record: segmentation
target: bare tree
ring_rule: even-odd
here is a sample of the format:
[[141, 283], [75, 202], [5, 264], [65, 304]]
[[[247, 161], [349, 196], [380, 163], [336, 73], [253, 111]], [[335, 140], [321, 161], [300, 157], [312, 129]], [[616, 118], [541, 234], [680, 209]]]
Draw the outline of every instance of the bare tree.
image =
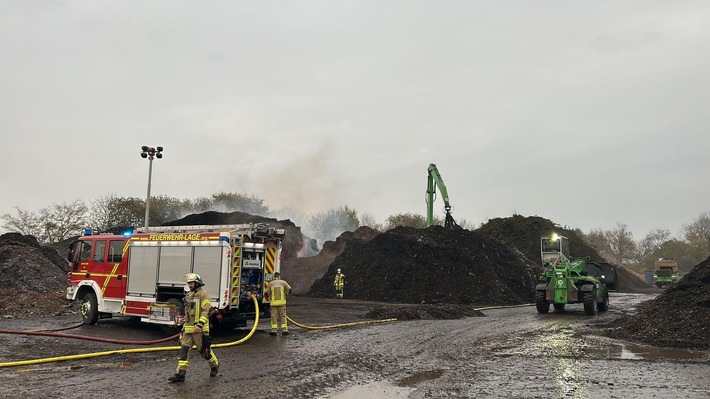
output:
[[671, 234], [669, 229], [662, 229], [655, 229], [650, 232], [641, 240], [637, 243], [638, 251], [638, 258], [639, 264], [648, 266], [652, 259], [654, 259], [660, 251], [665, 243], [671, 239]]
[[632, 234], [628, 229], [627, 224], [617, 223], [617, 228], [605, 232], [612, 257], [618, 266], [628, 265], [635, 260], [637, 252], [637, 247]]
[[354, 231], [359, 227], [360, 223], [357, 215], [357, 211], [346, 206], [337, 208], [334, 208], [322, 213], [314, 215], [309, 218], [306, 226], [310, 234], [321, 242], [334, 240], [345, 231]]
[[72, 235], [79, 234], [86, 225], [87, 215], [88, 210], [84, 203], [78, 200], [68, 203], [54, 204], [35, 212], [26, 211], [16, 207], [17, 216], [6, 214], [2, 216], [4, 223], [4, 227], [12, 231], [16, 231], [26, 235], [33, 235], [40, 243], [53, 243], [61, 241]]
[[374, 216], [368, 213], [364, 213], [360, 215], [359, 222], [360, 226], [366, 226], [379, 231], [383, 230], [383, 226], [381, 223], [377, 222]]
[[583, 239], [605, 259], [611, 259], [611, 249], [608, 240], [607, 235], [602, 229], [598, 228], [597, 229], [593, 229], [583, 235]]
[[88, 209], [83, 201], [77, 200], [69, 203], [54, 204], [39, 211], [43, 229], [41, 237], [37, 237], [39, 241], [46, 243], [55, 243], [63, 240], [71, 236], [80, 234], [81, 230], [87, 226]]
[[683, 234], [685, 239], [691, 247], [696, 257], [707, 257], [710, 252], [710, 212], [705, 212], [700, 215], [690, 224], [683, 227]]
[[9, 231], [16, 232], [26, 235], [38, 236], [41, 230], [40, 226], [41, 224], [39, 215], [33, 212], [22, 209], [16, 206], [15, 209], [17, 214], [14, 216], [10, 214], [3, 214], [0, 218], [3, 222], [3, 227]]
[[90, 226], [97, 230], [104, 231], [117, 227], [140, 226], [144, 223], [145, 207], [145, 203], [143, 199], [130, 197], [118, 197], [114, 194], [110, 194], [96, 199], [91, 202], [91, 210], [89, 218], [89, 222]]

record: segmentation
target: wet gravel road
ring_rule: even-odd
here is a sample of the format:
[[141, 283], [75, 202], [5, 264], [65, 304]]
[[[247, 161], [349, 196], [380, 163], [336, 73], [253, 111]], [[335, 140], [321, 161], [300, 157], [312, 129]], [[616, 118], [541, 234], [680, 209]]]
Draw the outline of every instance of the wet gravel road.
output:
[[[325, 331], [307, 331], [292, 327], [290, 336], [270, 337], [265, 323], [260, 323], [259, 331], [244, 345], [214, 350], [220, 360], [220, 376], [211, 379], [206, 361], [196, 357], [191, 361], [187, 383], [170, 384], [166, 381], [176, 366], [177, 351], [119, 355], [80, 360], [0, 369], [3, 386], [0, 397], [70, 398], [74, 397], [153, 398], [421, 398], [709, 398], [710, 387], [710, 353], [660, 349], [613, 340], [595, 335], [600, 328], [631, 312], [652, 295], [612, 293], [610, 312], [594, 317], [585, 317], [581, 305], [568, 306], [567, 312], [538, 315], [533, 306], [485, 311], [486, 316], [454, 320], [420, 320]], [[8, 335], [0, 336], [0, 362], [127, 348], [127, 346], [69, 339]], [[293, 298], [288, 307], [290, 316], [302, 324], [320, 325], [358, 321], [375, 305], [367, 302]], [[123, 319], [110, 319], [93, 326], [83, 326], [65, 333], [125, 339], [147, 340], [165, 337], [158, 328]], [[0, 320], [0, 329], [32, 329], [57, 327], [80, 321], [76, 315], [39, 320], [25, 319]], [[245, 336], [248, 330], [240, 330], [234, 335], [216, 337], [216, 342], [228, 342]]]

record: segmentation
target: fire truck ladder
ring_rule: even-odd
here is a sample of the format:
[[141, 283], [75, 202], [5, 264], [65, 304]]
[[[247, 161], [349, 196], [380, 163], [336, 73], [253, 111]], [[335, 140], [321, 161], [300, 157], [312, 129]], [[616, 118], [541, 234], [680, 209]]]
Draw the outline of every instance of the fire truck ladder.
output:
[[285, 237], [285, 230], [281, 229], [269, 228], [267, 224], [260, 223], [256, 224], [236, 224], [214, 225], [175, 226], [161, 226], [145, 228], [139, 228], [134, 231], [137, 233], [166, 233], [215, 232], [222, 232], [239, 233], [241, 232], [259, 237], [276, 237], [281, 238]]

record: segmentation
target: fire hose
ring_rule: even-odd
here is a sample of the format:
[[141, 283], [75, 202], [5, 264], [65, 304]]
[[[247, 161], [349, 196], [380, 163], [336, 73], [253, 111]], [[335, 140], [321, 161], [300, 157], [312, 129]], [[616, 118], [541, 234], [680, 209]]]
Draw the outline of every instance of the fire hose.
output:
[[5, 330], [0, 330], [0, 334], [10, 334], [25, 335], [44, 336], [77, 339], [85, 340], [108, 343], [142, 345], [148, 345], [166, 342], [179, 337], [179, 333], [166, 338], [146, 341], [140, 341], [124, 340], [87, 336], [67, 334], [42, 331], [27, 331]]
[[[182, 346], [168, 346], [166, 347], [138, 348], [106, 351], [46, 358], [9, 362], [0, 363], [0, 368], [5, 367], [12, 367], [64, 361], [84, 359], [118, 354], [139, 353], [180, 350]], [[239, 340], [227, 343], [215, 344], [211, 345], [218, 348], [233, 346], [241, 344], [245, 342], [253, 336], [258, 326], [259, 319], [258, 302], [255, 296], [252, 296], [256, 310], [256, 314], [253, 327], [247, 335]], [[174, 339], [176, 336], [168, 337]]]
[[[168, 347], [138, 348], [117, 350], [54, 357], [20, 361], [0, 363], [0, 368], [5, 367], [12, 367], [81, 359], [121, 354], [179, 350], [181, 346], [170, 346]], [[0, 330], [0, 333], [51, 336], [86, 339], [95, 341], [113, 343], [125, 343], [146, 345], [165, 342], [176, 338], [180, 335], [178, 334], [163, 339], [150, 341], [129, 341], [80, 336], [47, 332], [52, 330], [25, 331]], [[300, 328], [310, 330], [324, 330], [338, 328], [384, 323], [396, 321], [396, 318], [347, 323], [327, 326], [309, 326], [300, 324], [287, 316], [288, 321]], [[258, 327], [259, 317], [259, 305], [256, 296], [251, 296], [256, 310], [254, 324], [248, 335], [239, 340], [227, 343], [213, 344], [212, 347], [219, 348], [235, 346], [243, 343], [252, 337]], [[495, 306], [478, 308], [474, 309], [478, 311], [531, 306], [535, 304], [521, 304], [523, 305]], [[79, 327], [75, 326], [53, 330], [59, 330]]]
[[308, 326], [300, 324], [287, 316], [287, 320], [298, 327], [309, 330], [322, 330], [338, 328], [366, 325], [391, 322], [398, 320], [395, 318], [379, 320], [374, 320], [358, 322], [347, 323], [335, 325], [325, 326]]

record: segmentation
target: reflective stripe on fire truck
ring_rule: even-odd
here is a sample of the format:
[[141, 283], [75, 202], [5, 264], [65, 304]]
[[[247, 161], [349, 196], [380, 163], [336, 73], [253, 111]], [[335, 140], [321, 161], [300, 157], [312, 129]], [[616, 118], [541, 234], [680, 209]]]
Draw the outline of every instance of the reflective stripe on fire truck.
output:
[[[267, 247], [265, 251], [265, 257], [264, 262], [265, 274], [272, 274], [273, 276], [274, 270], [275, 256], [276, 248], [271, 247]], [[264, 281], [264, 285], [263, 292], [265, 293], [269, 292], [268, 289], [269, 284], [268, 281]], [[263, 302], [269, 302], [271, 298], [264, 297]]]
[[107, 275], [102, 287], [101, 291], [102, 295], [105, 294], [105, 291], [112, 277], [117, 277], [116, 272], [120, 264], [121, 263], [115, 263], [113, 268], [110, 274]]
[[239, 301], [239, 293], [240, 273], [241, 251], [241, 247], [235, 245], [234, 252], [232, 272], [231, 289], [231, 298], [230, 305], [237, 305]]

